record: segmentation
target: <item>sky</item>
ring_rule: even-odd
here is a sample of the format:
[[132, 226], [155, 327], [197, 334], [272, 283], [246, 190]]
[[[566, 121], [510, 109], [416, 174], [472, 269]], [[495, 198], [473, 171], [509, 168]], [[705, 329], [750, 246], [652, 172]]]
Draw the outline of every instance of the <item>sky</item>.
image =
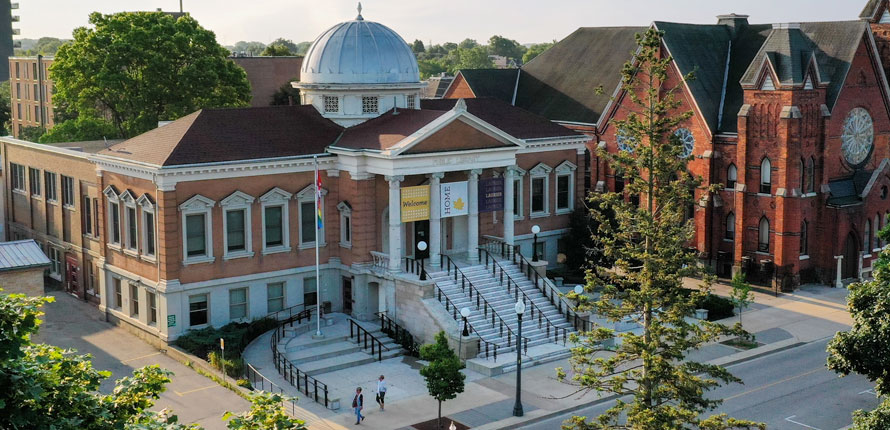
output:
[[[483, 42], [496, 33], [524, 44], [560, 40], [580, 26], [644, 26], [656, 20], [698, 23], [716, 23], [716, 15], [730, 13], [749, 14], [751, 23], [856, 20], [867, 0], [527, 0], [366, 0], [362, 2], [364, 19], [380, 22], [393, 29], [409, 42], [419, 38], [425, 43], [458, 42], [468, 37]], [[191, 13], [202, 26], [215, 32], [220, 43], [228, 46], [240, 40], [268, 42], [281, 37], [297, 42], [309, 41], [334, 24], [356, 17], [356, 2], [352, 0], [182, 0], [184, 10]], [[18, 11], [12, 12], [20, 17], [21, 38], [38, 38], [44, 36], [70, 38], [73, 28], [87, 25], [88, 15], [95, 10], [104, 13], [143, 10], [179, 11], [179, 0], [22, 0]]]

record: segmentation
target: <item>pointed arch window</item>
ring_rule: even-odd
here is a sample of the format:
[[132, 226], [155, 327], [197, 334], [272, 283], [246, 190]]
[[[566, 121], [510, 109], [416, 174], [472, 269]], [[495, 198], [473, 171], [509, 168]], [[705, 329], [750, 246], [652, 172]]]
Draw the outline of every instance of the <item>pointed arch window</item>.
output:
[[765, 216], [760, 219], [759, 225], [758, 244], [758, 251], [763, 252], [768, 252], [770, 243], [770, 234], [769, 232], [770, 228], [770, 224], [767, 218]]
[[807, 162], [806, 171], [806, 192], [811, 193], [815, 192], [815, 161], [813, 157], [810, 157]]
[[799, 189], [802, 194], [805, 192], [806, 182], [806, 165], [805, 161], [802, 157], [799, 162], [799, 177], [800, 181], [799, 185]]
[[866, 253], [870, 252], [872, 248], [872, 240], [871, 221], [866, 219], [863, 234], [864, 249]]
[[760, 188], [759, 192], [762, 194], [771, 194], [771, 163], [769, 159], [765, 157], [761, 162], [760, 183]]
[[879, 237], [880, 225], [881, 222], [879, 213], [874, 216], [873, 231], [873, 243], [875, 251], [879, 251], [881, 246]]
[[733, 242], [735, 235], [735, 216], [731, 211], [726, 217], [725, 239]]
[[727, 169], [727, 181], [726, 188], [729, 189], [734, 190], [736, 186], [737, 178], [737, 167], [731, 163]]
[[801, 224], [800, 243], [800, 255], [805, 256], [803, 255], [808, 255], [808, 222], [804, 219]]

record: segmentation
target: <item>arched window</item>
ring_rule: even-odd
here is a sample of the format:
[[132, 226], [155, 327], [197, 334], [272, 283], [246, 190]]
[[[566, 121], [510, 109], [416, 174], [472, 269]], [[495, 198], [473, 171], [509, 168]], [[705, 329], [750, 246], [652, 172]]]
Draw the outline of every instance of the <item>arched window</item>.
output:
[[871, 221], [866, 219], [863, 235], [864, 250], [866, 253], [870, 253], [872, 246], [872, 242], [871, 240], [872, 236], [871, 227]]
[[726, 217], [725, 239], [728, 240], [733, 241], [735, 236], [735, 216], [731, 211]]
[[808, 255], [808, 224], [805, 219], [801, 224], [800, 247], [800, 255]]
[[759, 227], [758, 244], [758, 251], [763, 252], [768, 252], [769, 250], [770, 232], [769, 234], [770, 225], [768, 220], [765, 216], [760, 219]]
[[800, 181], [799, 185], [799, 189], [802, 194], [806, 192], [806, 177], [805, 170], [806, 172], [805, 162], [802, 157], [799, 162]]
[[807, 173], [806, 171], [807, 179], [807, 187], [806, 192], [811, 193], [815, 192], [815, 176], [814, 172], [815, 168], [815, 161], [813, 157], [810, 157], [807, 163]]
[[760, 188], [759, 192], [762, 194], [771, 194], [771, 163], [768, 158], [764, 158], [761, 163], [760, 182]]
[[735, 189], [736, 184], [737, 180], [737, 169], [734, 164], [730, 164], [727, 169], [727, 181], [726, 188], [731, 189]]
[[879, 213], [874, 217], [873, 230], [873, 236], [874, 234], [873, 244], [875, 248], [880, 248], [881, 246], [880, 240], [878, 236], [880, 230], [880, 226], [881, 222]]

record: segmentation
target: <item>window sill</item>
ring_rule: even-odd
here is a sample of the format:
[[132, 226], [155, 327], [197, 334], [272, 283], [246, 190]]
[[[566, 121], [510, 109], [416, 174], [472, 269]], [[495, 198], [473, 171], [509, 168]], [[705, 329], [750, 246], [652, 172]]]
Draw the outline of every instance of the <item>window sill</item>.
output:
[[870, 254], [865, 254], [861, 257], [864, 259], [869, 258], [871, 258], [873, 255], [869, 253]]
[[772, 197], [772, 194], [760, 193], [759, 192], [755, 195], [762, 197]]
[[883, 249], [881, 248], [876, 248], [872, 250], [872, 253], [878, 253], [882, 252]]
[[120, 252], [122, 252], [120, 245], [111, 243], [109, 243], [105, 246], [109, 249], [113, 251]]
[[529, 218], [532, 219], [537, 218], [541, 218], [550, 216], [550, 213], [548, 212], [541, 212], [539, 213], [532, 213]]
[[731, 243], [735, 241], [732, 239], [723, 238], [722, 240], [725, 242], [728, 242]]
[[31, 197], [32, 199], [37, 200], [43, 200], [43, 199], [40, 195], [36, 195], [32, 194]]
[[[299, 248], [301, 250], [310, 249], [314, 249], [315, 247], [315, 242], [308, 242], [310, 243], [305, 243], [300, 245]], [[326, 246], [326, 243], [320, 243], [317, 247], [322, 248]]]
[[352, 244], [349, 242], [341, 242], [339, 243], [340, 247], [350, 249], [352, 248]]
[[215, 261], [215, 258], [211, 256], [205, 256], [203, 257], [191, 257], [184, 260], [183, 263], [185, 265], [199, 264], [206, 263], [210, 263]]
[[48, 199], [47, 198], [46, 203], [54, 205], [58, 205], [59, 202], [56, 200], [52, 199]]
[[132, 257], [138, 257], [139, 255], [137, 250], [133, 249], [123, 249], [123, 253]]
[[240, 252], [227, 254], [223, 256], [223, 260], [230, 260], [242, 258], [249, 258], [254, 256], [254, 252], [245, 252], [244, 251]]
[[567, 208], [565, 209], [557, 209], [556, 214], [557, 215], [562, 215], [569, 214], [573, 211], [572, 210]]
[[799, 260], [803, 261], [804, 260], [809, 260], [809, 255], [800, 255]]
[[63, 208], [71, 211], [75, 211], [76, 209], [74, 205], [66, 204], [65, 205], [64, 203]]
[[727, 187], [723, 189], [723, 191], [730, 192], [735, 192], [737, 191], [735, 187]]
[[514, 221], [521, 221], [525, 219], [525, 217], [520, 215], [514, 215]]
[[759, 251], [755, 251], [755, 254], [758, 255], [770, 256], [771, 254], [769, 252]]
[[277, 246], [279, 247], [267, 248], [263, 249], [262, 254], [265, 255], [281, 253], [289, 252], [292, 250], [291, 249], [288, 245], [287, 247], [283, 246]]
[[145, 255], [141, 255], [140, 258], [145, 261], [152, 263], [157, 263], [157, 260], [155, 256]]
[[13, 193], [15, 194], [19, 194], [26, 197], [28, 196], [27, 190], [13, 189]]
[[803, 194], [799, 197], [803, 198], [816, 197], [818, 194], [815, 192], [811, 192], [809, 193]]

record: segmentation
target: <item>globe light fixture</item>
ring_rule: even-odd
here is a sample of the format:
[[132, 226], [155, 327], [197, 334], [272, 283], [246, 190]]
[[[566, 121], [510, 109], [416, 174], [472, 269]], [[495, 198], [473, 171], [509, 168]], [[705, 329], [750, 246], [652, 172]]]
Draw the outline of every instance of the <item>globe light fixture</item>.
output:
[[468, 317], [470, 316], [471, 312], [469, 307], [463, 307], [460, 311], [464, 324], [462, 334], [463, 337], [469, 336]]
[[[421, 267], [420, 276], [420, 280], [423, 281], [427, 279], [426, 274], [424, 267], [424, 259], [422, 256], [420, 259]], [[427, 243], [424, 241], [419, 241], [417, 244], [417, 248], [422, 254], [427, 248]]]
[[537, 263], [538, 259], [537, 236], [537, 235], [541, 230], [539, 226], [537, 225], [533, 225], [531, 229], [531, 233], [532, 232], [534, 236], [533, 247], [533, 257], [532, 261]]
[[523, 338], [522, 337], [522, 316], [525, 311], [526, 306], [520, 298], [515, 304], [514, 309], [517, 315], [518, 327], [517, 343], [516, 345], [517, 357], [516, 361], [517, 365], [516, 397], [513, 412], [513, 416], [520, 417], [524, 415], [523, 408], [521, 402], [521, 355]]

